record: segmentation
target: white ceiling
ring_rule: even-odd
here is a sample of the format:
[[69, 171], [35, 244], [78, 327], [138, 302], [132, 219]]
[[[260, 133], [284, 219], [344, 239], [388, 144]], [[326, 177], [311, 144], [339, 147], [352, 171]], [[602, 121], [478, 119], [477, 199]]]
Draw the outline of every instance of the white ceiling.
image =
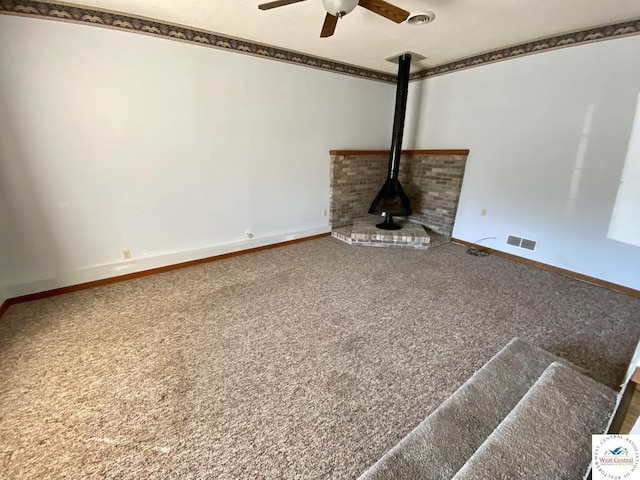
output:
[[398, 67], [384, 59], [409, 50], [427, 58], [412, 65], [412, 72], [495, 49], [509, 46], [552, 35], [633, 19], [640, 17], [640, 0], [389, 0], [395, 5], [411, 12], [432, 11], [437, 16], [433, 23], [422, 25], [396, 24], [360, 7], [339, 21], [335, 35], [324, 39], [319, 36], [325, 13], [321, 0], [310, 0], [265, 11], [258, 10], [258, 5], [266, 0], [86, 0], [73, 3], [148, 17], [262, 43], [379, 71], [395, 73]]

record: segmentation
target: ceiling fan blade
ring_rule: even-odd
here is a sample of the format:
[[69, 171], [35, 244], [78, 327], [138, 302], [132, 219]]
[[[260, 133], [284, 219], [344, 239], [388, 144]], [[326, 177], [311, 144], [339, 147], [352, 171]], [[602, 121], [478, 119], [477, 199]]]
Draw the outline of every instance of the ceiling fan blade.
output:
[[305, 0], [277, 0], [275, 1], [274, 1], [258, 5], [259, 10], [265, 10], [300, 2]]
[[372, 12], [382, 16], [397, 23], [400, 23], [407, 19], [410, 13], [407, 11], [381, 0], [360, 0], [359, 5]]
[[327, 12], [325, 19], [321, 32], [320, 37], [323, 38], [329, 37], [333, 35], [335, 31], [338, 20], [338, 17], [332, 15]]

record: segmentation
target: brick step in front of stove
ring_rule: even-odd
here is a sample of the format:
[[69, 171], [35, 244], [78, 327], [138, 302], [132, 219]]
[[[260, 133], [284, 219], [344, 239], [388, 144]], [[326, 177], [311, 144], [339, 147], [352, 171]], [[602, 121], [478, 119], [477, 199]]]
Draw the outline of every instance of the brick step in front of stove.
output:
[[394, 247], [420, 249], [425, 249], [445, 243], [444, 237], [432, 231], [428, 231], [420, 224], [409, 222], [405, 219], [394, 219], [395, 223], [403, 227], [398, 230], [384, 230], [376, 228], [376, 224], [383, 220], [380, 216], [369, 215], [354, 220], [353, 225], [337, 228], [332, 231], [332, 236], [351, 245], [358, 245], [384, 247]]

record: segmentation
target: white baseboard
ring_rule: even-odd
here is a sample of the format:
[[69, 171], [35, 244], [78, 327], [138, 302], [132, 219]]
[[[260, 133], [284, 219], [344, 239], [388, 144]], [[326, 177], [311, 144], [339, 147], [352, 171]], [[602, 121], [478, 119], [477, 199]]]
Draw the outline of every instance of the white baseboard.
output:
[[38, 280], [31, 282], [13, 285], [6, 285], [3, 292], [8, 298], [12, 298], [85, 283], [129, 274], [182, 263], [241, 251], [280, 243], [331, 232], [330, 226], [325, 226], [291, 233], [251, 239], [199, 249], [136, 259], [91, 267], [74, 271], [62, 272], [57, 277]]

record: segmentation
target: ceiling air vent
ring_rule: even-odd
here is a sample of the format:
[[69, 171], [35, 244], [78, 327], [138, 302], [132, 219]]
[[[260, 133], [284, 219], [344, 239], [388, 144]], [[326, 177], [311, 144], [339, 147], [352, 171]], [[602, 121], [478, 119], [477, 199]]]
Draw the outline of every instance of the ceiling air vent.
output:
[[537, 241], [533, 240], [525, 239], [517, 236], [509, 235], [506, 242], [508, 245], [529, 250], [534, 252], [537, 245]]
[[419, 12], [411, 13], [408, 17], [406, 22], [411, 25], [421, 25], [426, 24], [432, 22], [435, 18], [435, 13], [428, 11], [426, 12]]

